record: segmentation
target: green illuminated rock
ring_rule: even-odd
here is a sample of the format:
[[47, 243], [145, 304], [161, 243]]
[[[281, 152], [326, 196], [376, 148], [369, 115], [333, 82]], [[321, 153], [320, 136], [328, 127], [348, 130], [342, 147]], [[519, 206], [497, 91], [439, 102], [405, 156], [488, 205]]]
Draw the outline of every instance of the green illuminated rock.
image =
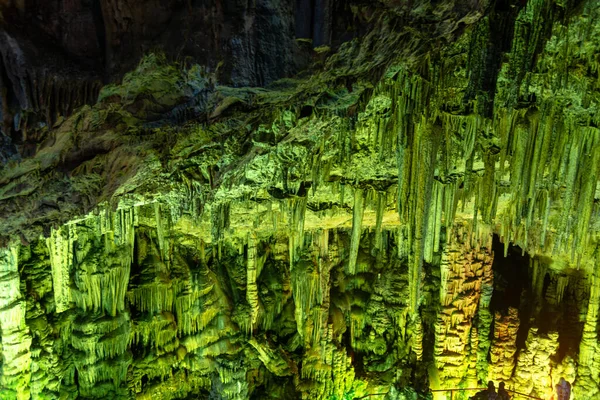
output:
[[259, 88], [221, 86], [206, 68], [167, 62], [163, 56], [150, 54], [117, 85], [104, 86], [97, 101], [56, 122], [33, 155], [0, 169], [0, 317], [1, 351], [0, 399], [136, 398], [141, 399], [354, 399], [376, 394], [389, 399], [428, 398], [430, 389], [480, 387], [490, 380], [505, 381], [510, 389], [542, 398], [551, 397], [561, 376], [571, 382], [576, 399], [594, 399], [600, 389], [600, 343], [598, 339], [600, 206], [600, 76], [600, 4], [593, 0], [580, 2], [532, 0], [502, 4], [454, 15], [453, 2], [420, 2], [408, 11], [411, 23], [401, 20], [404, 2], [377, 11], [367, 34], [342, 45], [326, 59], [318, 52], [309, 72]]

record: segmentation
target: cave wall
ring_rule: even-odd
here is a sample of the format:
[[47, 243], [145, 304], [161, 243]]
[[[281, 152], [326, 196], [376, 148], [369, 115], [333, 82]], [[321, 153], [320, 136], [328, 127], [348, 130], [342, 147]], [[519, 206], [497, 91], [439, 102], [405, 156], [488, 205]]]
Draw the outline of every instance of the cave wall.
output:
[[[52, 127], [60, 117], [67, 117], [78, 107], [95, 102], [102, 85], [120, 80], [126, 72], [132, 71], [145, 53], [161, 50], [170, 60], [186, 64], [196, 63], [213, 72], [220, 83], [235, 86], [264, 86], [278, 79], [292, 76], [306, 68], [310, 61], [312, 47], [327, 45], [335, 46], [364, 32], [368, 24], [357, 10], [373, 8], [373, 5], [338, 1], [298, 4], [293, 0], [260, 0], [256, 1], [222, 0], [201, 1], [183, 0], [161, 1], [117, 0], [101, 1], [26, 0], [0, 2], [0, 111], [3, 123], [0, 128], [4, 134], [1, 161], [20, 156], [30, 156], [35, 145], [45, 138], [30, 136], [39, 123]], [[295, 16], [305, 11], [307, 21], [296, 21]]]
[[598, 342], [599, 281], [597, 274], [600, 213], [600, 136], [597, 123], [599, 31], [596, 2], [497, 2], [484, 11], [448, 2], [410, 10], [421, 29], [402, 22], [404, 2], [388, 2], [368, 33], [341, 46], [333, 55], [318, 60], [312, 75], [279, 81], [269, 88], [245, 88], [217, 85], [215, 76], [200, 65], [176, 65], [158, 54], [149, 55], [119, 84], [103, 86], [95, 105], [82, 107], [56, 123], [30, 157], [5, 165], [0, 174], [1, 295], [2, 395], [8, 398], [270, 398], [343, 399], [386, 393], [387, 398], [425, 397], [427, 390], [480, 385], [491, 379], [505, 381], [510, 389], [544, 398], [551, 397], [561, 376], [573, 384], [575, 399], [594, 399], [600, 389]]

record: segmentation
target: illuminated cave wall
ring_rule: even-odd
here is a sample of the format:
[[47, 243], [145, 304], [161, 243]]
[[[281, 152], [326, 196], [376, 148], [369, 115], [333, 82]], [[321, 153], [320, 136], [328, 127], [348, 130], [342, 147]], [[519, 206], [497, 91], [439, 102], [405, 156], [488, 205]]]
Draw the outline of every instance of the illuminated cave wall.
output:
[[[581, 357], [587, 346], [597, 346], [597, 332], [589, 332], [589, 304], [598, 299], [590, 295], [590, 280], [579, 270], [553, 271], [543, 260], [521, 255], [520, 249], [509, 247], [507, 259], [496, 236], [473, 248], [468, 242], [468, 225], [456, 226], [453, 238], [447, 238], [444, 228], [440, 234], [446, 243], [423, 268], [419, 313], [411, 313], [408, 257], [399, 251], [400, 230], [376, 227], [383, 214], [369, 215], [353, 257], [352, 227], [304, 230], [303, 235], [285, 235], [289, 225], [299, 225], [296, 199], [281, 201], [281, 209], [271, 210], [265, 224], [278, 223], [280, 231], [257, 230], [238, 237], [226, 235], [221, 241], [191, 234], [184, 218], [178, 221], [157, 203], [114, 212], [108, 210], [53, 231], [49, 238], [3, 252], [5, 307], [2, 315], [4, 398], [104, 398], [108, 397], [175, 398], [215, 396], [228, 399], [257, 398], [349, 398], [398, 390], [475, 386], [490, 379], [503, 380], [513, 389], [543, 397], [551, 396], [560, 376], [597, 391], [592, 359], [587, 365]], [[587, 328], [588, 341], [579, 341]]]
[[[600, 228], [600, 133], [598, 129], [600, 29], [600, 6], [589, 0], [567, 11], [568, 2], [530, 0], [526, 6], [463, 17], [464, 32], [452, 41], [433, 46], [427, 33], [398, 29], [392, 16], [383, 13], [370, 34], [343, 45], [307, 78], [287, 79], [267, 88], [220, 87], [203, 68], [176, 66], [150, 54], [120, 85], [105, 86], [96, 105], [84, 107], [38, 134], [48, 136], [32, 157], [7, 164], [0, 174], [0, 325], [2, 367], [0, 399], [74, 398], [349, 399], [373, 395], [394, 399], [425, 397], [428, 389], [480, 386], [490, 379], [506, 381], [509, 388], [546, 399], [561, 376], [573, 383], [575, 399], [595, 399], [600, 390], [598, 239]], [[512, 32], [512, 40], [492, 41], [503, 28]]]

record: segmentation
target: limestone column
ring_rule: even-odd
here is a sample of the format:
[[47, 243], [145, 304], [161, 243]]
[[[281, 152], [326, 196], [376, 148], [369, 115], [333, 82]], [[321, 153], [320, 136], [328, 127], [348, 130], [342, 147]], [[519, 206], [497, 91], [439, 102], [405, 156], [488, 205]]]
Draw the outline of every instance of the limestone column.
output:
[[31, 340], [30, 333], [25, 321], [26, 303], [20, 291], [20, 278], [18, 270], [18, 249], [14, 247], [0, 249], [0, 330], [2, 337], [2, 369], [0, 382], [5, 395], [9, 395], [9, 391], [18, 400], [30, 399], [30, 378], [31, 356], [30, 352]]
[[591, 282], [591, 287], [587, 313], [579, 349], [579, 359], [577, 371], [577, 378], [574, 387], [576, 398], [594, 398], [599, 393], [598, 380], [598, 373], [600, 365], [600, 361], [597, 330], [598, 320], [598, 312], [600, 305], [600, 277], [595, 275], [590, 278]]
[[[443, 250], [441, 265], [441, 278], [440, 297], [441, 307], [435, 327], [435, 342], [434, 355], [440, 381], [444, 388], [457, 387], [465, 379], [473, 379], [473, 371], [469, 371], [469, 366], [475, 362], [479, 364], [480, 353], [484, 351], [486, 360], [489, 343], [485, 343], [491, 320], [483, 318], [479, 314], [489, 313], [488, 309], [492, 288], [492, 266], [493, 256], [487, 248], [472, 249], [466, 241], [460, 240], [461, 234]], [[477, 365], [478, 375], [483, 366]]]

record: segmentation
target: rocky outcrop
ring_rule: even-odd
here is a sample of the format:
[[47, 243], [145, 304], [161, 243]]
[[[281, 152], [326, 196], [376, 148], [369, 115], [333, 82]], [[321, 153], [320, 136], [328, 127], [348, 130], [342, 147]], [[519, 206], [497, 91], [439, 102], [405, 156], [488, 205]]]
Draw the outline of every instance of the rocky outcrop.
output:
[[[11, 1], [0, 3], [0, 112], [2, 119], [1, 161], [31, 155], [35, 148], [47, 138], [46, 131], [81, 105], [95, 103], [101, 86], [122, 78], [123, 74], [133, 69], [146, 52], [161, 50], [172, 60], [188, 65], [195, 62], [212, 72], [220, 82], [235, 86], [263, 86], [281, 78], [291, 76], [306, 68], [311, 58], [311, 46], [336, 45], [357, 35], [363, 18], [360, 13], [352, 11], [351, 5], [338, 1], [327, 2], [323, 7], [308, 2], [297, 4], [291, 0], [261, 0], [257, 2], [225, 1], [215, 0], [207, 2], [186, 1], [152, 2], [134, 0], [72, 1], [57, 0], [46, 2], [27, 0], [15, 2]], [[295, 15], [305, 8], [307, 21], [295, 21]], [[314, 31], [306, 30], [305, 26], [315, 26]]]

